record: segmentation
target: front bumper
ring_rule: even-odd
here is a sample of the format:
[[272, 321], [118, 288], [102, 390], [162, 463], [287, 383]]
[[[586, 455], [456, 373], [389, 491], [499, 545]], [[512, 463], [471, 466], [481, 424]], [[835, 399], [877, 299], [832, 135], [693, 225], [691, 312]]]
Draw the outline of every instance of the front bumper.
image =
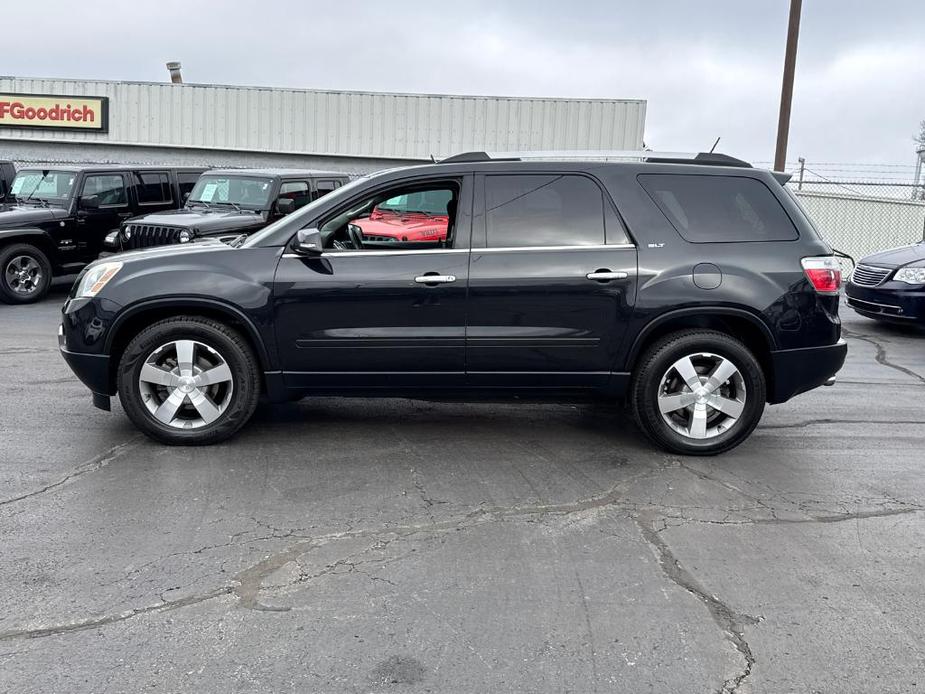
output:
[[823, 385], [827, 385], [843, 365], [847, 354], [847, 343], [841, 338], [836, 344], [817, 347], [783, 350], [771, 352], [773, 377], [769, 383], [768, 402], [774, 404], [783, 402], [799, 394]]
[[[93, 395], [94, 405], [103, 409], [108, 409], [108, 398], [115, 394], [111, 383], [109, 366], [110, 360], [108, 355], [79, 353], [66, 350], [64, 331], [59, 328], [59, 350], [68, 365], [81, 382], [89, 388]], [[102, 405], [105, 399], [105, 406]]]
[[863, 287], [848, 281], [845, 288], [848, 305], [859, 314], [866, 317], [900, 323], [907, 323], [913, 321], [925, 321], [925, 288], [900, 282], [889, 281], [877, 287]]
[[115, 394], [111, 368], [111, 359], [105, 348], [105, 336], [119, 307], [116, 303], [103, 298], [85, 299], [68, 298], [62, 309], [62, 322], [58, 331], [59, 351], [68, 365], [81, 382], [85, 384], [92, 392], [94, 405], [103, 409], [109, 409], [109, 397]]

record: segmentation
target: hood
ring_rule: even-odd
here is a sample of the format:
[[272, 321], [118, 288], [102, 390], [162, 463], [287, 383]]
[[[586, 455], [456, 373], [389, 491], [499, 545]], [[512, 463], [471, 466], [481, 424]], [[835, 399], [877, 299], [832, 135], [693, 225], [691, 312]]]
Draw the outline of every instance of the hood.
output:
[[58, 207], [42, 207], [33, 205], [5, 204], [0, 204], [0, 228], [7, 228], [17, 226], [23, 226], [66, 218], [68, 213], [63, 209]]
[[917, 244], [881, 251], [862, 258], [859, 262], [859, 264], [871, 265], [886, 268], [897, 268], [912, 264], [919, 266], [925, 265], [925, 241]]
[[201, 239], [190, 243], [165, 245], [132, 251], [127, 251], [101, 258], [88, 265], [88, 268], [101, 263], [118, 261], [127, 264], [134, 262], [162, 258], [182, 256], [186, 254], [190, 254], [228, 250], [234, 250], [231, 246], [217, 239]]
[[185, 208], [178, 210], [169, 210], [143, 216], [128, 220], [125, 224], [135, 224], [158, 225], [195, 229], [202, 234], [207, 234], [263, 227], [266, 223], [266, 219], [263, 213], [247, 210], [238, 211], [230, 208], [207, 210], [203, 208]]
[[366, 218], [354, 220], [350, 222], [361, 228], [365, 235], [401, 238], [405, 240], [424, 240], [431, 238], [435, 240], [445, 238], [448, 224], [448, 217], [444, 215], [433, 215], [425, 213], [385, 214], [379, 213]]

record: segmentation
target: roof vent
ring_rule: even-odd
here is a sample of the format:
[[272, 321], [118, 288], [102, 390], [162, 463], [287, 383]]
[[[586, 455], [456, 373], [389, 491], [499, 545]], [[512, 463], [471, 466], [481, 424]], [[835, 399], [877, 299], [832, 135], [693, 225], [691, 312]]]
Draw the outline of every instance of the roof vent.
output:
[[175, 84], [182, 84], [181, 63], [176, 61], [171, 61], [166, 63], [166, 66], [170, 74], [171, 82]]

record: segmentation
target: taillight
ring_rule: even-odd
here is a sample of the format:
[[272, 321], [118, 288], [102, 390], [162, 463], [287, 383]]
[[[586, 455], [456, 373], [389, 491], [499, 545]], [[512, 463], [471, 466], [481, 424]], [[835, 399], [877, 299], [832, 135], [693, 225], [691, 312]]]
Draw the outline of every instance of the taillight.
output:
[[837, 294], [841, 285], [841, 270], [837, 259], [831, 256], [823, 257], [807, 257], [802, 259], [801, 263], [806, 276], [816, 291], [822, 294]]

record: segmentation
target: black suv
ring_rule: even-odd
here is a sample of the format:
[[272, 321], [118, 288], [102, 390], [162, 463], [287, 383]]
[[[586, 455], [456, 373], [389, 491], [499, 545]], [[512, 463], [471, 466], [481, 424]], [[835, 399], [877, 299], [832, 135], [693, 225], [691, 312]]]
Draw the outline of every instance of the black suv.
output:
[[[153, 438], [172, 444], [206, 444], [226, 439], [249, 420], [262, 393], [273, 403], [318, 394], [444, 398], [518, 396], [547, 398], [585, 394], [628, 400], [643, 431], [668, 451], [711, 455], [735, 447], [756, 427], [765, 406], [833, 381], [847, 354], [838, 315], [840, 267], [778, 175], [714, 153], [685, 159], [640, 152], [622, 161], [535, 161], [470, 153], [429, 165], [388, 171], [356, 180], [236, 245], [207, 243], [118, 256], [90, 267], [76, 284], [64, 308], [60, 344], [64, 357], [104, 410], [117, 392], [131, 421]], [[424, 192], [445, 194], [448, 222], [446, 238], [411, 242], [366, 237], [357, 221], [371, 214], [380, 203]]]
[[16, 173], [4, 204], [0, 206], [0, 299], [9, 303], [27, 303], [39, 300], [47, 293], [53, 276], [73, 274], [100, 255], [107, 232], [118, 228], [122, 221], [150, 210], [161, 210], [179, 207], [185, 195], [204, 169], [100, 165], [92, 166], [25, 168]]
[[311, 170], [261, 169], [209, 170], [200, 178], [189, 195], [183, 209], [146, 215], [124, 222], [118, 235], [114, 234], [107, 242], [107, 250], [129, 250], [171, 244], [185, 243], [203, 238], [216, 238], [227, 241], [258, 231], [274, 221], [335, 190], [350, 180], [346, 174]]

